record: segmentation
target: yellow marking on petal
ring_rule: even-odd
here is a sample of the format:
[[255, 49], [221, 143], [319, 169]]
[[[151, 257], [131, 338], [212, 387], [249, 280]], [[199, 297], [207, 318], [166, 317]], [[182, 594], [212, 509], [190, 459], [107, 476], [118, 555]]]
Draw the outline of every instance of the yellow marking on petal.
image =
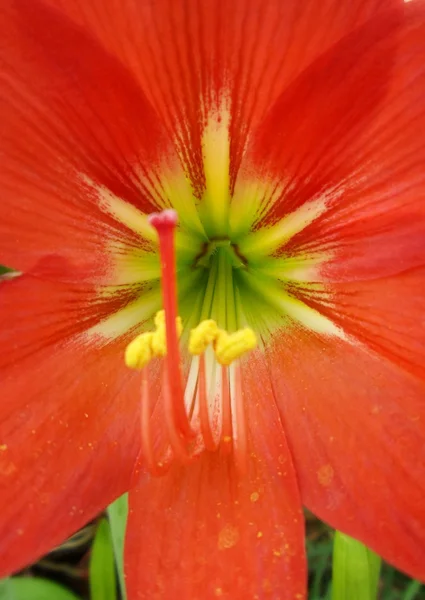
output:
[[161, 274], [160, 262], [157, 254], [138, 248], [131, 247], [121, 242], [114, 242], [109, 244], [109, 248], [111, 255], [111, 261], [113, 265], [110, 276], [110, 281], [113, 281], [115, 285], [119, 285], [145, 282], [159, 279]]
[[298, 299], [288, 295], [283, 295], [280, 299], [279, 303], [283, 311], [290, 317], [298, 321], [305, 327], [317, 333], [328, 335], [343, 339], [347, 339], [344, 331], [328, 318]]
[[324, 263], [330, 261], [332, 257], [332, 251], [325, 251], [323, 252], [317, 252], [309, 254], [301, 254], [293, 256], [283, 256], [267, 262], [263, 262], [260, 267], [262, 274], [272, 277], [279, 280], [288, 280], [300, 282], [319, 282], [324, 279], [321, 270]]
[[250, 232], [255, 222], [257, 222], [268, 208], [274, 204], [282, 195], [283, 191], [283, 182], [266, 181], [263, 179], [257, 179], [251, 180], [238, 176], [233, 196], [231, 201], [229, 214], [230, 234], [232, 238], [237, 240], [240, 236]]
[[275, 225], [270, 227], [261, 229], [251, 234], [239, 243], [239, 251], [249, 259], [252, 259], [272, 254], [280, 247], [322, 215], [328, 209], [324, 199], [319, 199], [304, 204], [299, 208], [282, 219]]
[[131, 230], [138, 234], [144, 239], [157, 244], [157, 237], [155, 231], [148, 222], [147, 216], [130, 203], [120, 198], [114, 194], [104, 186], [97, 184], [86, 176], [82, 176], [84, 183], [90, 186], [97, 195], [99, 208], [109, 214], [119, 222], [125, 225]]
[[217, 360], [222, 365], [227, 366], [247, 352], [254, 349], [257, 344], [256, 336], [253, 330], [249, 328], [245, 328], [230, 334], [220, 329], [218, 335], [215, 341], [214, 348]]
[[222, 108], [209, 116], [202, 137], [202, 147], [206, 188], [202, 204], [203, 221], [208, 230], [208, 235], [226, 235], [228, 230], [228, 217], [230, 198], [230, 139], [229, 132], [230, 114], [223, 104]]
[[189, 341], [189, 352], [194, 355], [199, 355], [205, 352], [206, 349], [209, 344], [214, 342], [218, 333], [218, 327], [215, 321], [211, 319], [202, 321], [195, 329], [191, 329]]
[[[257, 293], [261, 297], [277, 311], [281, 318], [286, 316], [300, 323], [306, 328], [321, 334], [334, 336], [344, 340], [348, 339], [343, 329], [337, 326], [333, 321], [316, 310], [310, 307], [302, 301], [287, 293], [281, 286], [272, 281], [274, 280], [263, 277], [259, 271], [254, 271], [249, 273], [240, 271], [240, 275], [249, 287], [251, 292]], [[317, 284], [316, 290], [319, 292], [325, 290], [321, 284]]]
[[[188, 229], [198, 235], [203, 239], [206, 239], [205, 231], [199, 216], [198, 208], [195, 202], [195, 197], [189, 177], [184, 171], [182, 167], [185, 162], [183, 156], [181, 159], [181, 165], [179, 164], [173, 169], [167, 168], [162, 171], [161, 182], [164, 195], [170, 207], [177, 211], [180, 220], [186, 230]], [[179, 247], [179, 236], [177, 233], [176, 240], [176, 246]]]
[[97, 337], [109, 339], [114, 339], [118, 337], [147, 320], [160, 308], [162, 300], [160, 288], [145, 292], [141, 298], [119, 310], [115, 313], [109, 316], [88, 330], [85, 335], [91, 337]]

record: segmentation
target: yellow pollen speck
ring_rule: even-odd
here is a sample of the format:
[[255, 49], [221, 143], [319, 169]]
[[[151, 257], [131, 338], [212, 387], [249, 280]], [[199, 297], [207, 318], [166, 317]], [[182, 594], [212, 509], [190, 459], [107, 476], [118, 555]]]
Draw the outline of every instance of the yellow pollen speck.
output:
[[231, 525], [226, 525], [220, 532], [218, 538], [218, 549], [220, 550], [227, 549], [231, 548], [235, 546], [239, 539], [239, 533], [237, 528]]
[[211, 319], [202, 321], [195, 329], [191, 329], [189, 343], [189, 352], [193, 355], [199, 355], [204, 352], [209, 344], [215, 341], [218, 333], [218, 327], [215, 321]]
[[263, 534], [260, 530], [257, 534], [257, 538], [261, 538], [263, 535]]
[[7, 450], [8, 447], [7, 444], [1, 444], [0, 447], [0, 451], [4, 451]]
[[332, 482], [334, 476], [334, 472], [333, 468], [330, 464], [326, 464], [322, 466], [321, 466], [317, 472], [317, 477], [320, 484], [321, 485], [325, 487], [329, 486]]
[[281, 552], [278, 550], [274, 550], [273, 553], [273, 555], [277, 557], [281, 557]]
[[226, 435], [226, 436], [223, 437], [223, 442], [228, 443], [230, 443], [232, 440], [231, 436]]
[[235, 360], [239, 358], [246, 352], [254, 349], [257, 344], [256, 336], [252, 329], [248, 328], [245, 328], [230, 334], [222, 330], [219, 330], [214, 346], [217, 361], [222, 365], [228, 366]]
[[223, 589], [221, 587], [217, 587], [214, 592], [216, 597], [221, 597], [223, 594]]
[[259, 497], [259, 493], [257, 492], [253, 492], [250, 496], [250, 498], [251, 502], [255, 502], [258, 501]]

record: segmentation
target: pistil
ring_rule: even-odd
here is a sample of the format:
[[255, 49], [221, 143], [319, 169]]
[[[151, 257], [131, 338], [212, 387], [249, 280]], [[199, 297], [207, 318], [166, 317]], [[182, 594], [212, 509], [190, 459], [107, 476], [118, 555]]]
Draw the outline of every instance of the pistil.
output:
[[173, 432], [173, 437], [177, 437], [175, 442], [179, 445], [178, 435], [174, 436], [178, 432], [185, 436], [191, 436], [191, 430], [185, 409], [180, 368], [180, 357], [176, 330], [177, 308], [177, 298], [175, 264], [175, 248], [174, 244], [177, 219], [177, 213], [173, 210], [166, 210], [161, 213], [154, 213], [149, 218], [149, 223], [157, 230], [159, 239], [161, 264], [163, 301], [165, 313], [167, 352], [167, 368], [165, 374], [164, 381], [167, 392], [167, 398], [170, 405], [169, 409], [173, 415], [173, 426], [177, 428], [177, 432]]

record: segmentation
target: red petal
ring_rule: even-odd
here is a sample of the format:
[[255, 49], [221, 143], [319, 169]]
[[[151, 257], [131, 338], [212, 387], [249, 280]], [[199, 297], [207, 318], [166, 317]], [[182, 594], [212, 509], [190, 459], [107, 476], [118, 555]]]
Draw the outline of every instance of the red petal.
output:
[[[84, 524], [129, 487], [131, 475], [138, 449], [138, 431], [134, 424], [140, 396], [138, 378], [125, 368], [123, 340], [108, 343], [90, 336], [84, 330], [94, 323], [94, 312], [101, 313], [89, 290], [42, 283], [27, 275], [0, 283], [0, 377], [1, 381], [0, 434], [0, 574], [5, 575], [22, 567], [53, 547]], [[75, 315], [80, 315], [79, 323], [75, 323]]]
[[425, 380], [425, 321], [423, 317], [425, 313], [425, 267], [422, 266], [391, 277], [368, 281], [333, 284], [328, 291], [327, 302], [323, 303], [309, 291], [298, 294], [305, 302], [328, 317], [338, 325], [350, 336], [377, 353], [421, 379]]
[[284, 250], [297, 252], [328, 251], [331, 258], [322, 275], [328, 279], [363, 279], [388, 275], [422, 263], [425, 231], [424, 186], [425, 139], [422, 133], [425, 127], [425, 5], [420, 2], [411, 2], [401, 9], [380, 16], [344, 40], [316, 62], [280, 99], [255, 138], [247, 166], [251, 171], [253, 160], [264, 178], [272, 174], [285, 182], [282, 198], [268, 219], [279, 218], [312, 199], [323, 199], [328, 209], [310, 226], [297, 235]]
[[244, 373], [244, 394], [250, 431], [251, 450], [247, 474], [238, 481], [232, 457], [207, 453], [185, 468], [174, 468], [165, 476], [157, 479], [141, 476], [135, 489], [130, 492], [130, 508], [126, 544], [126, 567], [128, 592], [131, 598], [137, 599], [157, 597], [186, 600], [194, 598], [213, 599], [220, 597], [234, 600], [266, 596], [304, 599], [306, 586], [303, 522], [295, 476], [267, 374], [263, 361], [253, 359]]
[[283, 89], [311, 62], [342, 37], [383, 8], [388, 8], [390, 0], [353, 0], [347, 4], [335, 0], [287, 0], [283, 3], [272, 0], [189, 0], [182, 2], [163, 0], [147, 3], [130, 0], [111, 0], [106, 10], [104, 0], [49, 0], [95, 34], [109, 50], [130, 68], [162, 118], [177, 136], [184, 156], [195, 179], [199, 177], [202, 166], [200, 137], [206, 112], [217, 109], [223, 87], [230, 104], [233, 169], [237, 168], [248, 132], [262, 117]]
[[[418, 296], [404, 303], [403, 291], [409, 294], [412, 282], [388, 281], [380, 287], [375, 281], [367, 291], [365, 283], [359, 293], [347, 293], [348, 306], [339, 306], [337, 310], [345, 311], [348, 333], [359, 334], [348, 341], [319, 337], [301, 330], [288, 332], [276, 339], [270, 358], [274, 386], [301, 488], [303, 503], [332, 526], [361, 540], [388, 561], [415, 577], [425, 580], [425, 564], [423, 551], [425, 540], [425, 516], [423, 500], [425, 492], [425, 383], [404, 370], [396, 361], [392, 362], [387, 358], [395, 349], [401, 356], [405, 347], [407, 357], [421, 349], [423, 375], [425, 340], [423, 324], [418, 319], [414, 330], [414, 306], [419, 304]], [[402, 302], [390, 308], [397, 288]], [[375, 350], [383, 351], [388, 342], [388, 350], [380, 355]], [[375, 293], [378, 300], [370, 300]]]
[[161, 158], [168, 158], [168, 144], [152, 109], [127, 70], [101, 48], [95, 41], [66, 18], [37, 0], [29, 3], [24, 0], [4, 0], [0, 16], [0, 84], [2, 91], [0, 102], [1, 125], [0, 150], [1, 157], [0, 180], [2, 199], [0, 227], [0, 262], [21, 270], [29, 269], [45, 254], [53, 253], [65, 256], [79, 269], [78, 279], [108, 274], [108, 256], [115, 246], [140, 244], [140, 240], [121, 223], [99, 207], [99, 198], [86, 182], [88, 178], [95, 186], [104, 186], [118, 197], [131, 203], [143, 211], [151, 211], [156, 204], [152, 195], [156, 184], [155, 175]]

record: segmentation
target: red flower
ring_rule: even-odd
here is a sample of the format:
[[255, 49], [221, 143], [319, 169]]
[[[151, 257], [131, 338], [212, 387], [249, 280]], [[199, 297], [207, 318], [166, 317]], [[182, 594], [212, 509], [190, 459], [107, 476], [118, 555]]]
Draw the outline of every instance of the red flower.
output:
[[[404, 5], [397, 0], [231, 0], [3, 0], [0, 12], [0, 178], [1, 190], [0, 261], [23, 274], [0, 284], [1, 397], [0, 410], [0, 569], [4, 575], [26, 564], [64, 538], [130, 487], [130, 511], [126, 547], [129, 598], [305, 598], [305, 565], [301, 502], [330, 524], [362, 540], [389, 561], [418, 578], [425, 579], [424, 440], [425, 400], [424, 345], [425, 135], [425, 9], [421, 0]], [[143, 350], [156, 356], [141, 372], [128, 369], [123, 359], [127, 346], [140, 332], [152, 330], [152, 318], [162, 306], [157, 238], [146, 215], [170, 206], [178, 211], [180, 224], [176, 237], [179, 308], [184, 328], [179, 352], [174, 330], [173, 275], [164, 278], [168, 355], [161, 360], [148, 341]], [[257, 350], [223, 368], [216, 333], [213, 347], [194, 360], [186, 351], [188, 331], [210, 317], [229, 333], [248, 326], [259, 342]], [[163, 248], [163, 265], [173, 254]]]

